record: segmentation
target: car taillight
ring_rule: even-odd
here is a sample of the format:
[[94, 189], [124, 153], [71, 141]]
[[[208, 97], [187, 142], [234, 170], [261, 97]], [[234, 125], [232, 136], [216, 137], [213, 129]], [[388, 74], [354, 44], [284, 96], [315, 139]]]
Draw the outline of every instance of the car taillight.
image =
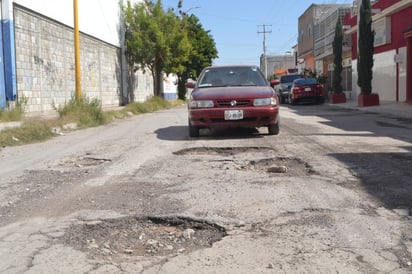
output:
[[302, 91], [303, 89], [300, 87], [294, 87], [292, 91], [295, 93], [298, 93]]

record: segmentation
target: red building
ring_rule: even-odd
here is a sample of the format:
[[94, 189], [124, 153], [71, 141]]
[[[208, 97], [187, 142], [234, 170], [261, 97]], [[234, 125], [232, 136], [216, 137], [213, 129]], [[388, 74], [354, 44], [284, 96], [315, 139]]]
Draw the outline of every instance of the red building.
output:
[[[373, 23], [372, 27], [375, 32], [375, 39], [374, 60], [372, 89], [374, 93], [378, 93], [381, 101], [408, 102], [412, 102], [412, 0], [379, 0], [373, 1], [372, 8], [372, 19]], [[349, 29], [345, 32], [352, 34], [352, 68], [353, 90], [355, 94], [359, 94], [360, 90], [357, 84], [357, 16], [361, 0], [354, 1], [353, 11], [345, 17], [345, 24]]]

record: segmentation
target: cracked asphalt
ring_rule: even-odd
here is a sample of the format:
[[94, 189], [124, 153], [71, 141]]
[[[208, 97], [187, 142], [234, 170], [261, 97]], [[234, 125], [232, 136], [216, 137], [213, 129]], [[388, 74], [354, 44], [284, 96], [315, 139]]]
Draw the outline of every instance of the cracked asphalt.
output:
[[312, 105], [292, 106], [281, 106], [281, 130], [278, 136], [269, 136], [265, 129], [232, 129], [204, 130], [201, 138], [188, 138], [187, 113], [185, 106], [132, 117], [101, 127], [70, 132], [43, 143], [0, 149], [0, 273], [332, 273], [412, 273], [412, 175], [411, 162], [412, 120], [337, 108], [327, 105]]

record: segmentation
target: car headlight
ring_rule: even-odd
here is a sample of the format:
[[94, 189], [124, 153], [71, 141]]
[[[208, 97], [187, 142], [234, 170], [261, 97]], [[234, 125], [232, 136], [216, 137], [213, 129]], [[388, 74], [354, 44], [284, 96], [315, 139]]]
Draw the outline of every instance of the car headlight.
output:
[[214, 107], [214, 104], [212, 100], [191, 100], [189, 106], [191, 108], [210, 108]]
[[256, 106], [264, 106], [275, 105], [277, 104], [277, 100], [276, 99], [272, 97], [273, 98], [260, 98], [254, 99], [253, 105]]

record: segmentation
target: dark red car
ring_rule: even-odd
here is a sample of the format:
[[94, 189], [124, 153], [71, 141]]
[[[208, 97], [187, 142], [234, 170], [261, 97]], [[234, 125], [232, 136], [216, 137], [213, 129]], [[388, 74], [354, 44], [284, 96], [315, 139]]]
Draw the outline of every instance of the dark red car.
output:
[[204, 69], [199, 76], [199, 80], [193, 85], [192, 83], [193, 90], [188, 101], [188, 117], [189, 135], [192, 137], [198, 137], [200, 128], [223, 126], [230, 127], [245, 126], [260, 127], [267, 126], [269, 135], [274, 135], [279, 134], [279, 104], [278, 97], [275, 92], [258, 67], [254, 66], [212, 66]]
[[325, 99], [323, 90], [323, 86], [314, 78], [301, 78], [293, 81], [293, 83], [289, 95], [289, 100], [288, 98], [290, 104], [294, 105], [298, 103], [305, 103], [312, 102], [321, 104], [325, 102]]

